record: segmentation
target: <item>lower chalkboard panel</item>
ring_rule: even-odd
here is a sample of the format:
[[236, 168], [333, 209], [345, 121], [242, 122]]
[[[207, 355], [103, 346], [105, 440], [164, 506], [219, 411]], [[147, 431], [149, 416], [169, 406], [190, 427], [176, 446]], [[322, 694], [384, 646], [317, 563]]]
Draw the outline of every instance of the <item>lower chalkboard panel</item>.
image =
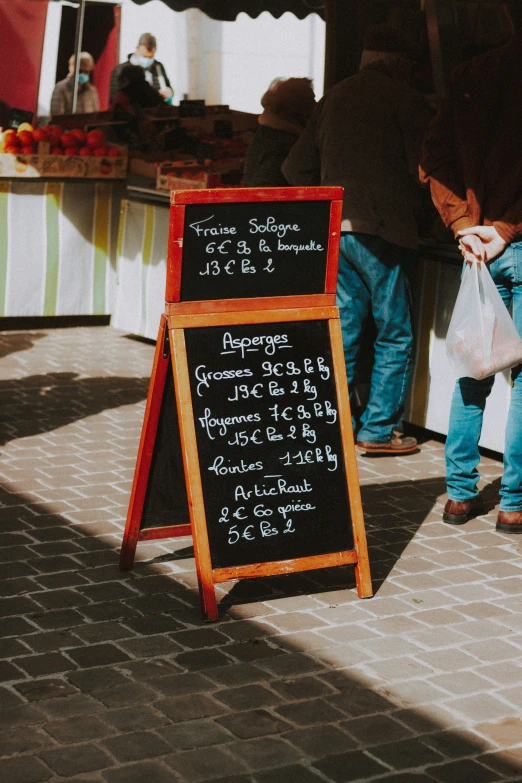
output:
[[328, 321], [319, 320], [190, 329], [184, 330], [206, 518], [213, 568], [219, 568], [315, 556], [354, 548]]

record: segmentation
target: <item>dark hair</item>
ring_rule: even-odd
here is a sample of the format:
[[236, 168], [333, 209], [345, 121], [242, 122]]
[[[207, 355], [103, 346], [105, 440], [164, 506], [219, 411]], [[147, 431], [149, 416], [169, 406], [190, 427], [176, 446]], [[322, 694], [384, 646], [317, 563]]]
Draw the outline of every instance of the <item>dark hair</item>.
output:
[[149, 51], [157, 48], [157, 42], [155, 37], [150, 33], [145, 33], [140, 36], [138, 43], [138, 47], [142, 45]]
[[118, 86], [122, 87], [128, 84], [132, 84], [140, 82], [145, 82], [145, 73], [143, 68], [139, 65], [125, 64], [118, 75]]
[[304, 127], [315, 105], [315, 98], [311, 79], [304, 77], [292, 77], [287, 79], [277, 78], [272, 81], [268, 89], [262, 97], [261, 102], [263, 108], [292, 121], [296, 121]]

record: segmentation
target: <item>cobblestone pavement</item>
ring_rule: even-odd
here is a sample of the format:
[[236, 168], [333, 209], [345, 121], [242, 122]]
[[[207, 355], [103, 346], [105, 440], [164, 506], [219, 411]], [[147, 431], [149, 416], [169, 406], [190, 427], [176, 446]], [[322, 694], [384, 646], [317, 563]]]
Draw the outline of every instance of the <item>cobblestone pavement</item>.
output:
[[360, 458], [359, 464], [376, 597], [362, 601], [355, 594], [352, 567], [221, 586], [221, 621], [210, 625], [201, 623], [190, 538], [138, 545], [138, 560], [132, 573], [120, 573], [117, 563], [154, 347], [107, 327], [0, 333], [1, 471], [0, 754], [0, 779], [6, 783], [81, 781], [95, 783], [191, 783], [219, 779], [224, 783], [306, 783], [385, 780], [389, 783], [522, 781], [522, 541], [494, 531], [495, 505], [501, 464], [485, 457], [481, 465], [490, 513], [455, 529], [440, 522], [444, 494], [442, 445], [427, 441], [420, 453], [398, 458]]

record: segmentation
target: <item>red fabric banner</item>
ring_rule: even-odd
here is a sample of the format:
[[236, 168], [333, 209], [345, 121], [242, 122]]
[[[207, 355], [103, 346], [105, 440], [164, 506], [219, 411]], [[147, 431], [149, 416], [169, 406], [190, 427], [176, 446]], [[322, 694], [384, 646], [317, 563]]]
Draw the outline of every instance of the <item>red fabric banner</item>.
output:
[[121, 10], [119, 6], [114, 6], [114, 26], [107, 37], [104, 48], [97, 60], [93, 73], [93, 82], [98, 89], [100, 104], [100, 110], [105, 112], [109, 107], [109, 101], [111, 72], [119, 62], [119, 50], [120, 20]]
[[3, 54], [0, 58], [0, 125], [5, 125], [9, 120], [12, 107], [36, 112], [47, 9], [49, 0], [0, 0], [0, 50]]

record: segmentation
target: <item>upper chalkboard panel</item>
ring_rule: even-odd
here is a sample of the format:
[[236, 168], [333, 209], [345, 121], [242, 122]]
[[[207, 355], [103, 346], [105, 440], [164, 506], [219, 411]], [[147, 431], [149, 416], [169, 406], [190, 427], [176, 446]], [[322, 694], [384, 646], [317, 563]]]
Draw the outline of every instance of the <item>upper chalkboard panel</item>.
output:
[[[337, 194], [341, 189], [324, 188], [310, 189], [307, 198], [295, 198], [294, 189], [240, 190], [243, 200], [231, 203], [228, 199], [199, 203], [186, 203], [184, 209], [179, 302], [325, 294], [327, 282], [327, 268], [331, 235], [331, 200], [326, 199], [321, 191]], [[275, 194], [275, 199], [269, 200], [270, 194]]]

